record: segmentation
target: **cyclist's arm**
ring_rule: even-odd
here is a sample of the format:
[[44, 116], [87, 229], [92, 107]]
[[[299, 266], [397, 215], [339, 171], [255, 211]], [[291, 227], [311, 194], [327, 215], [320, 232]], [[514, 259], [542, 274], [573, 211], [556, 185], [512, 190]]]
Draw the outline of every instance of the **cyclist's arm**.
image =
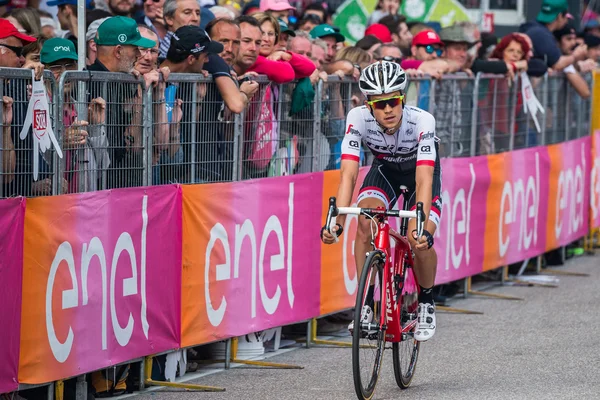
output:
[[425, 118], [420, 130], [416, 168], [416, 202], [422, 202], [425, 216], [425, 227], [427, 224], [431, 208], [433, 176], [437, 153], [435, 143], [435, 119], [430, 115]]
[[[341, 148], [342, 152], [341, 159], [341, 180], [337, 195], [337, 205], [340, 207], [346, 207], [351, 205], [352, 197], [357, 180], [359, 171], [361, 140], [361, 134], [364, 124], [364, 118], [359, 108], [355, 108], [348, 113], [346, 124], [346, 129]], [[339, 217], [338, 221], [342, 227], [345, 220], [345, 215]]]

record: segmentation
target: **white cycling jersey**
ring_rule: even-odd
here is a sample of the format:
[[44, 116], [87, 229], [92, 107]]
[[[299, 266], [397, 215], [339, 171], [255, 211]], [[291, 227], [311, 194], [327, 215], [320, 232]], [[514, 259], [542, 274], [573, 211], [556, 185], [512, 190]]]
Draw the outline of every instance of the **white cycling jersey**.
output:
[[434, 167], [437, 159], [435, 128], [435, 119], [431, 114], [421, 109], [410, 106], [404, 106], [402, 122], [397, 132], [392, 135], [384, 134], [370, 111], [365, 105], [353, 109], [348, 113], [346, 123], [346, 134], [342, 143], [342, 160], [352, 160], [359, 162], [361, 142], [368, 148], [380, 163], [391, 170], [405, 173], [415, 170], [418, 165], [426, 165]]

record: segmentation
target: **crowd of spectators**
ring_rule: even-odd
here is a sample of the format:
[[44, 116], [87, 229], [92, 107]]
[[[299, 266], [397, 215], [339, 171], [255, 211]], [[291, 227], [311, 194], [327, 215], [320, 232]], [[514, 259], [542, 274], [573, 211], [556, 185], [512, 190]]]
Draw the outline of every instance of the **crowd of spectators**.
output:
[[[506, 96], [517, 76], [524, 71], [532, 78], [534, 88], [548, 71], [562, 71], [581, 98], [589, 98], [591, 89], [582, 74], [597, 68], [600, 54], [600, 25], [598, 19], [588, 19], [582, 30], [577, 29], [565, 0], [544, 0], [536, 20], [522, 25], [519, 31], [501, 38], [482, 32], [475, 23], [463, 22], [442, 28], [436, 23], [414, 23], [399, 14], [400, 0], [380, 0], [370, 18], [363, 38], [351, 46], [332, 22], [333, 11], [324, 3], [305, 4], [301, 12], [287, 0], [254, 0], [249, 2], [198, 0], [100, 0], [87, 2], [85, 38], [78, 38], [77, 0], [50, 0], [28, 5], [26, 1], [0, 1], [0, 67], [34, 69], [38, 77], [48, 69], [58, 82], [65, 71], [77, 70], [77, 41], [85, 40], [86, 64], [89, 71], [131, 74], [127, 89], [100, 90], [101, 85], [88, 87], [85, 116], [75, 104], [75, 85], [65, 85], [63, 94], [48, 93], [50, 98], [63, 99], [61, 143], [66, 152], [64, 174], [52, 180], [53, 164], [47, 155], [40, 155], [41, 178], [35, 182], [32, 177], [33, 156], [30, 134], [25, 141], [18, 138], [28, 100], [27, 88], [17, 83], [4, 82], [1, 182], [1, 196], [50, 194], [59, 190], [52, 185], [58, 182], [62, 193], [141, 185], [144, 167], [144, 128], [143, 91], [135, 80], [143, 78], [145, 87], [152, 89], [152, 178], [152, 183], [225, 181], [235, 179], [237, 153], [244, 159], [244, 177], [268, 176], [271, 158], [293, 138], [299, 156], [288, 172], [309, 171], [315, 167], [311, 161], [313, 148], [323, 148], [319, 168], [336, 168], [336, 156], [348, 107], [362, 104], [363, 99], [355, 84], [349, 93], [336, 81], [345, 78], [356, 81], [362, 69], [376, 60], [398, 61], [413, 80], [427, 76], [437, 80], [435, 98], [429, 99], [429, 81], [419, 81], [418, 105], [426, 109], [434, 106], [443, 152], [463, 156], [470, 143], [469, 112], [477, 100], [481, 109], [492, 108], [499, 96]], [[477, 99], [465, 95], [468, 83], [444, 78], [453, 73], [471, 77], [480, 72], [502, 75], [507, 79], [492, 85]], [[487, 144], [477, 144], [482, 148], [507, 149], [510, 129], [507, 110], [497, 109], [495, 127], [487, 129]], [[311, 137], [315, 89], [320, 80], [328, 86], [322, 92], [321, 137]], [[234, 123], [237, 115], [244, 115], [244, 147], [234, 148]], [[192, 74], [213, 79], [178, 82], [172, 74]], [[521, 145], [536, 144], [535, 134], [527, 134]], [[259, 85], [255, 78], [264, 74], [272, 84]], [[483, 110], [480, 117], [483, 125], [490, 116]], [[280, 90], [277, 84], [290, 83], [289, 90]], [[322, 146], [311, 146], [311, 140], [321, 140]], [[523, 114], [520, 98], [516, 112]]]

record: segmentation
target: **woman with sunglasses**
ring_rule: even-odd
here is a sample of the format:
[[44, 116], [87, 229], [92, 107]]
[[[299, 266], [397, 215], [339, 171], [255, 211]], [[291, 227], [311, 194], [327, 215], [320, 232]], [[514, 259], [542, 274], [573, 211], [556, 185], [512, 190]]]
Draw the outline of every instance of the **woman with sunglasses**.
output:
[[[420, 285], [418, 319], [415, 335], [415, 340], [424, 341], [434, 336], [436, 325], [432, 289], [435, 280], [437, 256], [433, 247], [433, 235], [440, 221], [441, 203], [441, 174], [437, 141], [435, 135], [435, 119], [430, 113], [415, 107], [406, 106], [404, 100], [408, 82], [406, 72], [395, 62], [379, 61], [368, 66], [362, 71], [359, 81], [359, 87], [367, 99], [364, 104], [351, 110], [347, 117], [346, 134], [342, 145], [341, 180], [337, 195], [338, 207], [350, 206], [358, 175], [361, 143], [365, 145], [374, 156], [374, 161], [364, 180], [357, 199], [358, 207], [371, 208], [384, 207], [391, 210], [401, 193], [400, 187], [405, 185], [412, 205], [422, 201], [426, 217], [424, 233], [420, 238], [416, 237], [416, 221], [411, 219], [408, 226], [409, 237], [415, 258], [415, 271]], [[357, 272], [359, 276], [368, 251], [372, 250], [370, 220], [360, 216], [354, 250]], [[322, 241], [327, 244], [334, 243], [334, 237], [326, 229], [321, 232]], [[346, 216], [338, 216], [338, 224], [333, 229], [338, 235], [342, 233]], [[368, 305], [362, 309], [363, 321], [368, 323], [373, 314]], [[371, 299], [374, 291], [372, 287], [367, 291]], [[348, 329], [353, 330], [353, 322]]]

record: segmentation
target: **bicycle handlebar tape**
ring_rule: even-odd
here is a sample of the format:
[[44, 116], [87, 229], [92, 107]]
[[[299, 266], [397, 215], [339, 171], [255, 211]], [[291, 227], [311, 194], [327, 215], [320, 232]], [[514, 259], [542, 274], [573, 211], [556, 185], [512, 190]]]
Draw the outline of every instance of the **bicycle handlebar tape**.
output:
[[417, 223], [417, 236], [419, 237], [423, 234], [425, 217], [423, 209], [423, 203], [419, 201], [416, 205]]

